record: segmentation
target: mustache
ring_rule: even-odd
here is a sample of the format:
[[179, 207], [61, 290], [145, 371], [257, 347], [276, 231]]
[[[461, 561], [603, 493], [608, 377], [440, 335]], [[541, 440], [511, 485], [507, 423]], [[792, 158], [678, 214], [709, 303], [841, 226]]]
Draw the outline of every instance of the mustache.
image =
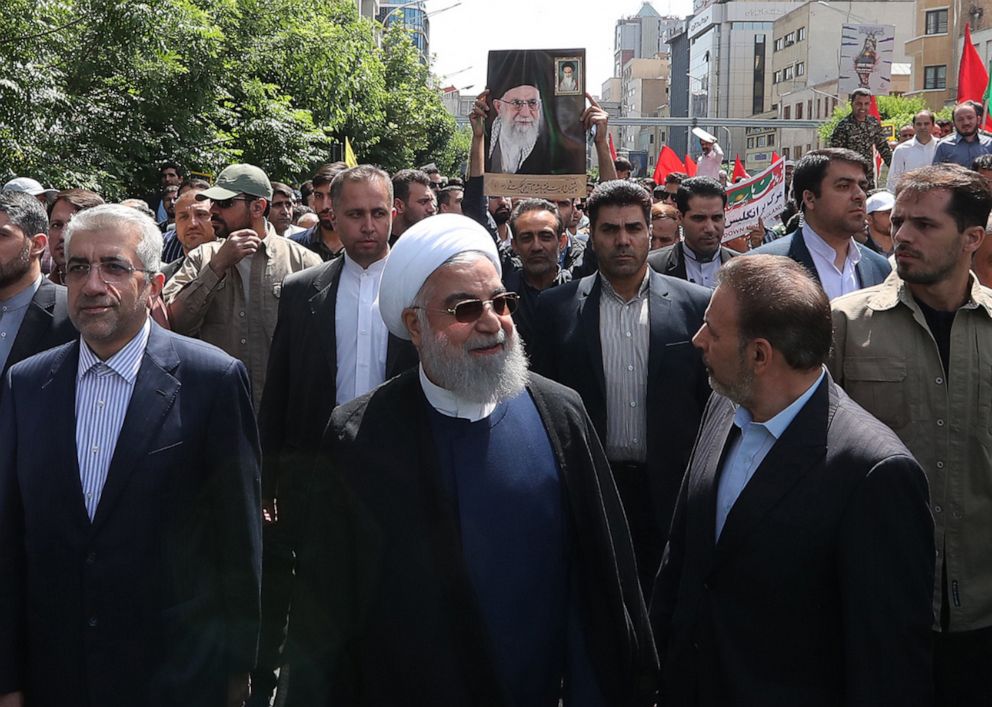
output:
[[474, 335], [464, 343], [464, 347], [466, 352], [477, 350], [490, 348], [494, 346], [505, 344], [507, 338], [505, 333], [502, 329], [492, 335]]

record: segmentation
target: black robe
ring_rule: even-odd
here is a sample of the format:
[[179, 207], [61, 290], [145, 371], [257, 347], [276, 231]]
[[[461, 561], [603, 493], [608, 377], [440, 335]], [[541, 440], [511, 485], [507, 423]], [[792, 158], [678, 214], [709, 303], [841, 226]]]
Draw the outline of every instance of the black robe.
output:
[[[333, 414], [310, 486], [308, 524], [299, 546], [296, 591], [289, 627], [283, 683], [288, 707], [316, 707], [324, 705], [509, 705], [506, 691], [495, 671], [484, 625], [462, 557], [456, 511], [442, 487], [425, 399], [416, 370], [410, 370], [366, 395], [338, 408]], [[605, 455], [577, 393], [533, 374], [528, 388], [543, 421], [561, 471], [563, 501], [573, 534], [572, 584], [577, 590], [587, 647], [606, 705], [652, 705], [658, 664], [623, 512]]]

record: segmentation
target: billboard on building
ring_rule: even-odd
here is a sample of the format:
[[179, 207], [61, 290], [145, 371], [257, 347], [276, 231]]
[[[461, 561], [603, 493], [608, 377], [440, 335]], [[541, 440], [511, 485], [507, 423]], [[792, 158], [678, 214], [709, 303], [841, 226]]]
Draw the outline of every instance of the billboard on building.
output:
[[876, 95], [888, 95], [890, 89], [893, 51], [895, 40], [895, 25], [843, 24], [842, 29], [839, 64], [838, 91], [840, 95], [848, 94], [858, 88], [866, 88]]

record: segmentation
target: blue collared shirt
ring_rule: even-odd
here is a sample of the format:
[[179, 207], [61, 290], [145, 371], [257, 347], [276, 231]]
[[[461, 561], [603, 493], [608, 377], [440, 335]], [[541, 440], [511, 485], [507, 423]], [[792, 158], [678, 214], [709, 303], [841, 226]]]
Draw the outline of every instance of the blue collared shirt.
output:
[[40, 275], [33, 284], [25, 288], [7, 300], [0, 300], [0, 370], [3, 370], [28, 308], [32, 300], [41, 284], [42, 279]]
[[969, 169], [976, 158], [987, 153], [992, 153], [992, 138], [979, 133], [974, 141], [969, 142], [955, 132], [953, 135], [943, 138], [938, 144], [933, 157], [933, 164], [948, 163], [956, 163]]
[[146, 319], [144, 326], [123, 348], [105, 361], [101, 360], [81, 338], [80, 345], [75, 402], [77, 459], [86, 508], [91, 521], [95, 514], [115, 450], [150, 333], [150, 320]]
[[741, 431], [741, 435], [734, 443], [727, 456], [718, 486], [716, 516], [716, 539], [718, 540], [730, 511], [740, 494], [775, 443], [780, 438], [820, 385], [825, 375], [824, 369], [813, 384], [799, 397], [767, 422], [761, 423], [754, 422], [750, 412], [741, 405], [736, 411], [734, 423]]

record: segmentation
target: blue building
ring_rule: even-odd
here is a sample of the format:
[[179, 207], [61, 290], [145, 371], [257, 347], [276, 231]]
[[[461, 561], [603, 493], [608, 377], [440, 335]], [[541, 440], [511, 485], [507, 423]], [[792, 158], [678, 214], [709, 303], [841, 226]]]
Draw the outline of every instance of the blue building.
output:
[[425, 0], [415, 0], [411, 2], [392, 2], [388, 0], [381, 0], [379, 4], [378, 19], [387, 29], [395, 24], [399, 24], [409, 31], [411, 40], [419, 52], [423, 63], [430, 65], [430, 25], [425, 6]]

